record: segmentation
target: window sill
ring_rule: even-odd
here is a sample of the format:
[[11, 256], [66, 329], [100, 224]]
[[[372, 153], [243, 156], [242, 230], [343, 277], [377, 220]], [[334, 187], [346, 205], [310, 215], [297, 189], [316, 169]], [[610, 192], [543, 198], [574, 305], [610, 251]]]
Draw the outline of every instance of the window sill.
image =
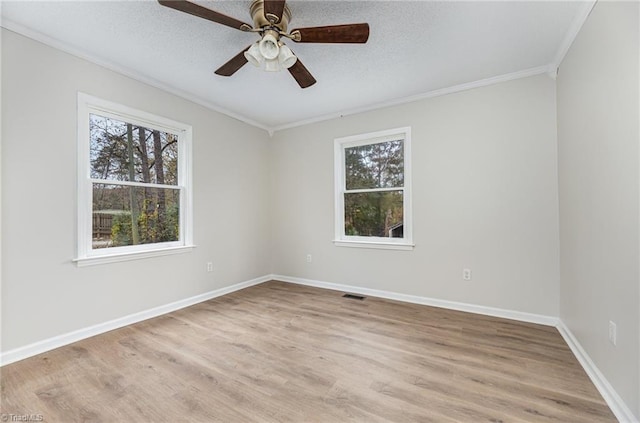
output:
[[334, 240], [334, 245], [342, 247], [362, 248], [375, 249], [398, 250], [402, 250], [409, 251], [414, 249], [415, 245], [407, 243], [390, 243], [376, 242], [358, 241], [338, 240]]
[[195, 248], [195, 244], [187, 246], [171, 247], [153, 250], [120, 253], [104, 255], [76, 258], [72, 260], [78, 267], [82, 267], [103, 264], [142, 259], [161, 256], [185, 253], [189, 252]]

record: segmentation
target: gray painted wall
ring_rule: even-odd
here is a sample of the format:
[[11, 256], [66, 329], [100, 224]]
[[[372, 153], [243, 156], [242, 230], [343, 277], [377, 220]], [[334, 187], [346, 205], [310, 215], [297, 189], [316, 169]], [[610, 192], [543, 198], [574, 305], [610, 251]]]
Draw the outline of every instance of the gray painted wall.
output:
[[[271, 150], [272, 174], [272, 247], [274, 272], [284, 275], [546, 315], [557, 316], [559, 296], [557, 164], [555, 81], [545, 75], [532, 77], [282, 131], [275, 134]], [[394, 251], [337, 247], [332, 242], [334, 231], [334, 138], [411, 125], [412, 137], [414, 251]], [[462, 281], [462, 267], [472, 268], [473, 281]], [[306, 254], [313, 254], [313, 263], [306, 263]]]
[[[602, 2], [597, 3], [560, 67], [557, 85], [561, 260], [560, 315], [600, 370], [633, 411], [640, 417], [640, 353], [639, 198], [639, 118], [638, 95], [639, 61], [638, 2]], [[617, 324], [618, 339], [615, 347], [608, 340], [608, 325], [610, 320]]]
[[[265, 132], [195, 104], [11, 32], [2, 30], [2, 347], [4, 351], [189, 297], [270, 273], [270, 258], [268, 254], [269, 221], [268, 174], [268, 137]], [[75, 255], [76, 233], [76, 99], [79, 91], [193, 125], [194, 242], [198, 247], [191, 253], [80, 268], [71, 262]], [[214, 261], [214, 272], [206, 273], [207, 261]]]

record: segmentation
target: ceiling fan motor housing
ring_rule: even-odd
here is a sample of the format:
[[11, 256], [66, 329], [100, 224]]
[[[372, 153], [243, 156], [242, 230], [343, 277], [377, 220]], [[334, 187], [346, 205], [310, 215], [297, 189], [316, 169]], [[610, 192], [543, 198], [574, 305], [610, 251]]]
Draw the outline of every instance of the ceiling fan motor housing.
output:
[[[254, 24], [254, 28], [256, 29], [268, 27], [276, 27], [282, 33], [286, 33], [288, 24], [291, 19], [291, 12], [288, 6], [285, 4], [281, 19], [277, 22], [277, 16], [271, 15], [265, 17], [264, 10], [264, 0], [254, 0], [250, 7], [250, 11]], [[273, 22], [268, 19], [268, 18], [272, 18]]]

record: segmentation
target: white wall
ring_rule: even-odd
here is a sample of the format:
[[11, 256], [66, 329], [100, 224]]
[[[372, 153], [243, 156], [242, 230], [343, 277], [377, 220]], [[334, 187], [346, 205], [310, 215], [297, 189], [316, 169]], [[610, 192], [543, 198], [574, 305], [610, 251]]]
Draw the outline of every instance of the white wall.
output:
[[[639, 119], [638, 96], [639, 61], [638, 2], [600, 2], [596, 5], [560, 67], [557, 84], [561, 257], [560, 309], [561, 318], [577, 338], [596, 365], [631, 409], [640, 417], [640, 341], [639, 208]], [[617, 324], [618, 336], [617, 348], [608, 342], [608, 323], [611, 319]]]
[[[2, 29], [2, 352], [68, 332], [268, 274], [271, 270], [268, 252], [268, 135], [262, 131], [162, 91], [8, 31]], [[191, 253], [112, 264], [78, 268], [70, 260], [75, 257], [76, 231], [76, 100], [79, 91], [193, 125], [194, 239], [197, 248]], [[206, 261], [214, 261], [214, 273], [206, 273]]]
[[[273, 269], [276, 274], [310, 279], [553, 316], [558, 316], [558, 222], [555, 82], [546, 74], [282, 131], [275, 134], [271, 150], [272, 237]], [[334, 247], [333, 138], [403, 126], [412, 126], [414, 227], [415, 251], [398, 251]], [[462, 267], [472, 268], [472, 282], [462, 281]], [[306, 254], [313, 254], [313, 263], [306, 263]]]

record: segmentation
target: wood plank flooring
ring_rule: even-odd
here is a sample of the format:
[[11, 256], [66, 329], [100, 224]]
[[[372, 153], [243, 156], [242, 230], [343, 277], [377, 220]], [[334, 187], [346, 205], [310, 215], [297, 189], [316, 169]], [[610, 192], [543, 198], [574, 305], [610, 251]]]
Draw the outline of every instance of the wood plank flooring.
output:
[[1, 368], [1, 412], [17, 415], [41, 414], [46, 422], [395, 422], [615, 422], [615, 418], [555, 328], [369, 297], [362, 301], [342, 298], [343, 293], [273, 281], [69, 345]]

